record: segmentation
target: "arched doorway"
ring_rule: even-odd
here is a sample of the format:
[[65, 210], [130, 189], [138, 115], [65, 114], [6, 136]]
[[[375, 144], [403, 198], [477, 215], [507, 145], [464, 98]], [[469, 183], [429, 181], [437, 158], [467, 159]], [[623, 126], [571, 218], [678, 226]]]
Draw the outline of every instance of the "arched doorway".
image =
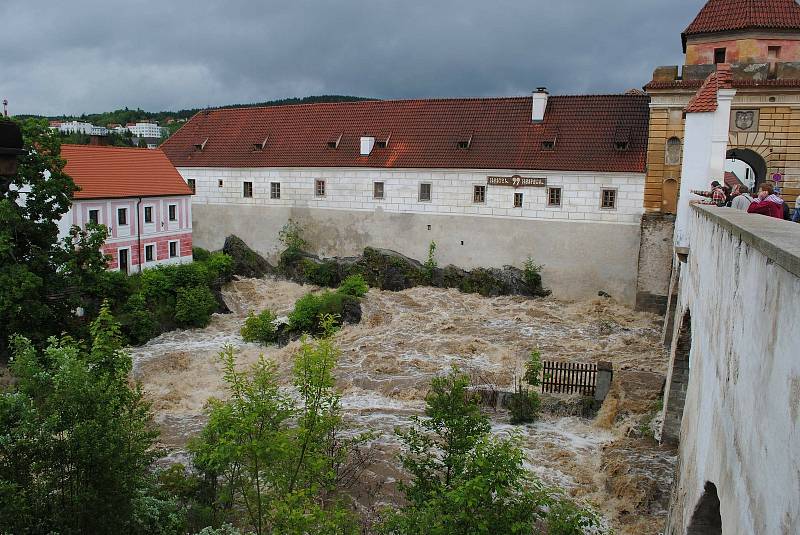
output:
[[706, 482], [703, 494], [696, 507], [686, 533], [688, 535], [722, 535], [720, 504], [716, 486], [710, 482]]
[[[739, 180], [749, 186], [754, 190], [767, 179], [767, 165], [763, 157], [758, 153], [750, 149], [735, 148], [727, 151], [726, 156], [726, 163], [725, 170], [736, 173]], [[752, 177], [747, 176], [752, 173]]]

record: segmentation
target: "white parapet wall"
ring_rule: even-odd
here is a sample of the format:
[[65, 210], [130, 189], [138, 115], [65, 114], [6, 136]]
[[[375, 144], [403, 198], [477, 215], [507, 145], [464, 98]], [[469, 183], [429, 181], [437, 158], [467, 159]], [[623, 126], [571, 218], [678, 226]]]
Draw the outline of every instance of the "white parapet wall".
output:
[[[193, 216], [194, 241], [200, 247], [219, 249], [227, 235], [236, 234], [256, 250], [273, 259], [280, 248], [278, 232], [290, 217], [303, 225], [312, 250], [324, 256], [359, 254], [365, 246], [389, 248], [424, 261], [430, 241], [436, 241], [437, 262], [466, 268], [514, 265], [521, 268], [528, 255], [544, 267], [544, 283], [559, 297], [573, 299], [592, 297], [602, 290], [630, 305], [634, 303], [644, 180], [644, 174], [502, 170], [398, 170], [351, 168], [260, 169], [178, 168], [185, 179], [194, 181]], [[489, 176], [510, 177], [514, 175], [546, 178], [547, 187], [513, 187], [487, 184]], [[602, 208], [603, 189], [615, 191], [615, 208]], [[549, 206], [548, 187], [560, 188], [560, 206]], [[430, 201], [420, 196], [420, 184], [430, 184]], [[324, 195], [317, 195], [317, 184], [324, 180]], [[483, 187], [483, 197], [476, 198], [475, 186]], [[273, 198], [275, 184], [279, 184], [280, 199]], [[382, 198], [375, 198], [376, 189], [382, 191]]]
[[[693, 207], [688, 223], [690, 251], [681, 273], [671, 366], [667, 388], [666, 412], [680, 411], [679, 464], [666, 534], [721, 533], [714, 529], [714, 515], [721, 524], [721, 532], [727, 535], [778, 534], [800, 533], [800, 225], [727, 208]], [[675, 381], [685, 382], [681, 390], [668, 383]]]

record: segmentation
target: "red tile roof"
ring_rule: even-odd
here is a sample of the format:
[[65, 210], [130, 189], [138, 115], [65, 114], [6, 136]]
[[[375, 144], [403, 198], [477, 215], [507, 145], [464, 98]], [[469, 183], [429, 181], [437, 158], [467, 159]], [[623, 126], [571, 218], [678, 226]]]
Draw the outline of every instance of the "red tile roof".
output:
[[685, 108], [685, 112], [689, 113], [712, 112], [717, 109], [717, 93], [719, 89], [731, 89], [731, 78], [730, 65], [724, 64], [717, 65], [717, 71], [710, 74], [706, 79], [703, 84]]
[[[549, 96], [544, 122], [531, 122], [531, 97], [372, 101], [208, 110], [197, 114], [160, 146], [176, 167], [350, 167], [569, 170], [620, 172], [645, 172], [649, 109], [649, 98], [645, 95], [608, 95], [604, 96]], [[386, 148], [375, 147], [369, 156], [359, 156], [360, 135], [389, 138]], [[628, 132], [629, 150], [615, 150], [614, 137], [620, 131]], [[541, 141], [551, 136], [558, 131], [558, 139], [553, 150], [542, 150]], [[472, 134], [468, 150], [457, 148], [465, 133]], [[337, 148], [329, 148], [328, 143], [342, 135]], [[253, 149], [265, 140], [263, 151]]]
[[75, 199], [89, 199], [173, 195], [190, 195], [192, 191], [161, 150], [154, 150], [103, 146], [71, 145], [66, 144], [61, 146], [61, 155], [66, 161], [65, 171], [81, 189], [74, 194]]
[[725, 171], [724, 176], [724, 184], [732, 188], [737, 185], [741, 186], [744, 185], [738, 177], [734, 172]]
[[[786, 79], [756, 80], [731, 78], [730, 82], [731, 87], [737, 89], [781, 88], [800, 88], [800, 79]], [[690, 80], [651, 81], [643, 88], [648, 91], [663, 89], [696, 89], [703, 85], [706, 80], [698, 79], [692, 79]]]
[[800, 7], [795, 0], [709, 0], [701, 10], [693, 21], [684, 31], [682, 35], [685, 45], [686, 37], [691, 35], [726, 31], [751, 29], [790, 30], [800, 30]]

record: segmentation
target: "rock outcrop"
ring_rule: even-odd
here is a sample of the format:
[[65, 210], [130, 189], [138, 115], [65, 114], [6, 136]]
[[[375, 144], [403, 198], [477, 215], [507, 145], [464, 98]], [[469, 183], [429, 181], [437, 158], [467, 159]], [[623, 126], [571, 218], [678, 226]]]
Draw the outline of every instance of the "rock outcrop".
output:
[[430, 286], [446, 288], [456, 288], [465, 293], [478, 293], [485, 296], [516, 295], [539, 297], [550, 295], [550, 291], [542, 287], [541, 278], [537, 272], [528, 273], [512, 266], [505, 266], [501, 269], [495, 268], [480, 268], [466, 270], [450, 265], [444, 268], [429, 267], [416, 260], [391, 250], [366, 247], [360, 257], [328, 258], [323, 259], [302, 251], [284, 251], [278, 269], [280, 273], [296, 282], [316, 284], [322, 286], [334, 287], [351, 274], [361, 274], [370, 286], [391, 291], [398, 291], [417, 286]]
[[233, 274], [250, 278], [259, 278], [276, 272], [275, 268], [265, 259], [253, 250], [242, 240], [235, 235], [231, 235], [226, 238], [222, 251], [233, 259]]

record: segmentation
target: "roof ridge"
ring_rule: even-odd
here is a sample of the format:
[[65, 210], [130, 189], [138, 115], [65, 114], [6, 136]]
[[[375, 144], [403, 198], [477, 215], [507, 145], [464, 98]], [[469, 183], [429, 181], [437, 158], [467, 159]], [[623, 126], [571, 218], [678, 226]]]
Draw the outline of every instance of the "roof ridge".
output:
[[90, 145], [86, 144], [66, 143], [62, 143], [60, 147], [72, 147], [84, 149], [100, 149], [105, 150], [112, 149], [125, 150], [146, 151], [161, 150], [160, 147], [153, 149], [149, 149], [145, 147], [122, 146], [106, 145]]

